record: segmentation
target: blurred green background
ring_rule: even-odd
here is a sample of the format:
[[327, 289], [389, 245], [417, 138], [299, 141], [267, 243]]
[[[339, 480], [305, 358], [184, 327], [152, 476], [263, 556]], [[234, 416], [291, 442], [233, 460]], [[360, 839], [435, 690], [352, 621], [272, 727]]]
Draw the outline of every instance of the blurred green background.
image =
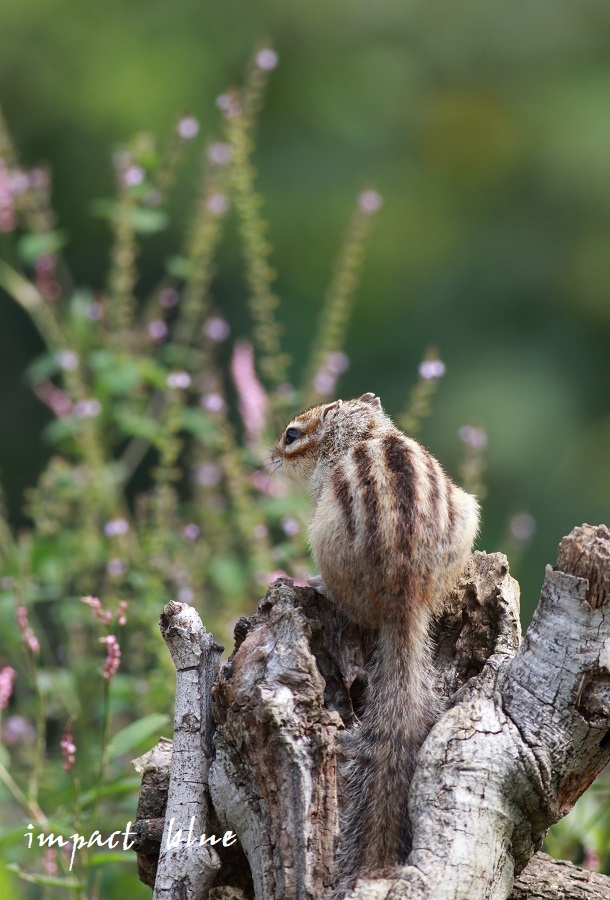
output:
[[[0, 104], [27, 167], [46, 161], [53, 171], [53, 205], [70, 240], [65, 254], [77, 284], [104, 289], [111, 238], [107, 223], [92, 215], [93, 200], [114, 194], [111, 153], [138, 131], [150, 131], [166, 144], [181, 113], [197, 116], [202, 132], [190, 145], [173, 201], [171, 228], [146, 241], [139, 259], [141, 298], [157, 282], [192, 213], [202, 144], [221, 132], [215, 98], [230, 85], [241, 83], [245, 64], [258, 42], [269, 41], [280, 55], [259, 123], [255, 158], [270, 231], [286, 348], [294, 358], [293, 379], [298, 382], [308, 355], [332, 265], [358, 192], [370, 186], [382, 192], [384, 204], [374, 223], [346, 348], [351, 364], [339, 387], [343, 397], [375, 390], [391, 414], [403, 409], [425, 348], [434, 344], [447, 367], [420, 437], [456, 477], [464, 453], [457, 431], [468, 422], [488, 433], [481, 549], [505, 551], [521, 584], [525, 624], [536, 604], [545, 564], [554, 560], [559, 539], [578, 523], [610, 522], [610, 9], [609, 0], [539, 0], [526, 4], [494, 4], [484, 0], [324, 0], [299, 4], [268, 0], [190, 0], [94, 3], [89, 0], [0, 0]], [[0, 470], [14, 524], [24, 524], [23, 491], [36, 480], [52, 450], [41, 435], [50, 415], [33, 394], [23, 373], [43, 348], [33, 324], [11, 299], [0, 292]], [[214, 304], [232, 324], [232, 339], [250, 331], [240, 248], [229, 226], [213, 288]], [[581, 841], [584, 825], [572, 815], [570, 827]]]
[[[383, 193], [384, 206], [375, 223], [347, 348], [352, 363], [340, 387], [344, 396], [376, 390], [391, 413], [401, 409], [425, 346], [435, 344], [448, 369], [421, 437], [455, 475], [461, 451], [457, 431], [466, 421], [482, 426], [489, 436], [482, 550], [506, 549], [524, 589], [524, 617], [530, 618], [545, 564], [553, 561], [558, 540], [577, 523], [610, 521], [610, 114], [610, 7], [606, 0], [541, 0], [528, 4], [491, 4], [482, 0], [389, 0], [376, 4], [359, 0], [311, 0], [307, 3], [190, 0], [94, 3], [89, 0], [1, 0], [0, 11], [0, 102], [26, 165], [47, 160], [54, 174], [53, 206], [71, 239], [66, 255], [78, 283], [103, 287], [109, 242], [107, 225], [90, 215], [91, 201], [112, 194], [111, 151], [135, 132], [149, 129], [163, 140], [183, 110], [198, 116], [207, 139], [219, 128], [215, 96], [239, 79], [255, 42], [268, 39], [281, 57], [259, 125], [256, 159], [274, 253], [287, 347], [295, 359], [295, 376], [307, 356], [330, 267], [356, 193], [370, 184]], [[0, 463], [14, 521], [19, 521], [22, 488], [33, 481], [50, 451], [39, 436], [48, 415], [26, 385], [22, 370], [42, 346], [26, 316], [2, 294], [0, 305]], [[140, 259], [142, 293], [158, 277], [190, 209], [198, 154], [194, 146], [177, 191], [172, 229], [149, 242]], [[213, 291], [237, 336], [248, 329], [238, 248], [228, 241]], [[532, 515], [537, 527], [529, 543], [510, 536], [511, 517], [524, 511]]]

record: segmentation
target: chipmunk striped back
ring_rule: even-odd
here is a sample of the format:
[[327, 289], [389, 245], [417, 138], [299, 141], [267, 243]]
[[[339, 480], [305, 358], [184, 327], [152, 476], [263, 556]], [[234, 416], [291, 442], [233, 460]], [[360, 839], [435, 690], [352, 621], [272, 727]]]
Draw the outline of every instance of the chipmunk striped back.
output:
[[476, 499], [455, 485], [427, 450], [397, 429], [372, 393], [355, 400], [340, 401], [308, 409], [293, 420], [274, 444], [273, 457], [290, 477], [308, 487], [315, 503], [308, 537], [322, 579], [312, 581], [362, 626], [379, 629], [362, 723], [352, 739], [348, 800], [342, 823], [341, 874], [345, 885], [355, 874], [385, 874], [404, 861], [410, 847], [411, 833], [406, 811], [408, 790], [420, 746], [439, 713], [434, 691], [429, 640], [429, 627], [465, 565], [478, 529], [478, 505]]

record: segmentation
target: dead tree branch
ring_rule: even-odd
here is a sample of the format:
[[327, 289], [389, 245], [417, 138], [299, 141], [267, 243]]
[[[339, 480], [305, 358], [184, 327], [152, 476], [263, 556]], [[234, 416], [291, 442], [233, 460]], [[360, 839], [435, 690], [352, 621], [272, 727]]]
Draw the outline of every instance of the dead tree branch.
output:
[[[474, 553], [438, 627], [436, 666], [446, 709], [423, 745], [409, 799], [414, 848], [398, 879], [358, 881], [350, 899], [522, 900], [526, 898], [610, 896], [610, 879], [535, 855], [549, 826], [565, 815], [610, 758], [610, 530], [583, 525], [562, 541], [555, 569], [548, 567], [538, 611], [519, 647], [518, 587], [502, 554]], [[172, 773], [165, 832], [172, 817], [186, 829], [193, 813], [204, 825], [237, 834], [240, 848], [200, 854], [199, 847], [181, 847], [174, 857], [162, 843], [156, 897], [319, 898], [330, 895], [335, 882], [340, 809], [346, 792], [341, 777], [341, 732], [355, 726], [366, 682], [365, 668], [375, 637], [351, 624], [334, 605], [308, 588], [295, 588], [287, 578], [274, 582], [254, 615], [237, 623], [235, 650], [212, 691], [215, 729], [213, 761], [208, 727], [197, 757], [191, 748]], [[210, 711], [210, 681], [189, 675], [185, 686], [177, 685], [175, 758], [187, 722], [188, 743]], [[143, 844], [139, 850], [143, 874], [151, 878], [152, 815], [139, 821]], [[176, 892], [193, 875], [193, 853], [197, 860], [197, 875], [187, 893]], [[182, 671], [198, 672], [198, 663], [191, 657]], [[191, 632], [169, 631], [196, 645]], [[181, 604], [175, 604], [166, 619], [171, 624]], [[213, 809], [207, 808], [207, 784]]]

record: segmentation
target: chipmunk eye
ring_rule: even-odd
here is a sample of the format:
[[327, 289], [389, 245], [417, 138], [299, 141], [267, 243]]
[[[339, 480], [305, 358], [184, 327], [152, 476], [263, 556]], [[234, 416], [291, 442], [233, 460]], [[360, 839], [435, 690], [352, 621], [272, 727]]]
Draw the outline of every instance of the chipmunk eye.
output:
[[285, 444], [288, 445], [294, 442], [300, 435], [300, 431], [296, 428], [287, 428], [285, 435]]

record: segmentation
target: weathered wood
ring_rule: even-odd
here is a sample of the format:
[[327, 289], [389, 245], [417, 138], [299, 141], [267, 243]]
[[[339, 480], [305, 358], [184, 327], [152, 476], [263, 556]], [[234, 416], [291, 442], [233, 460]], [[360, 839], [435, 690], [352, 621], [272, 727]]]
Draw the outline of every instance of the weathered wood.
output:
[[[358, 881], [349, 898], [499, 900], [549, 897], [548, 884], [561, 885], [560, 897], [603, 897], [610, 880], [572, 867], [558, 867], [538, 853], [528, 865], [550, 824], [565, 814], [610, 758], [610, 613], [607, 602], [610, 582], [610, 530], [583, 526], [562, 541], [555, 570], [548, 568], [539, 608], [519, 647], [518, 588], [502, 555], [475, 553], [438, 626], [436, 660], [439, 691], [445, 699], [445, 711], [422, 747], [409, 799], [414, 850], [395, 880]], [[241, 619], [236, 628], [236, 648], [214, 687], [215, 757], [209, 768], [210, 822], [236, 833], [246, 857], [218, 847], [220, 870], [207, 863], [208, 881], [200, 881], [199, 893], [173, 895], [216, 898], [320, 898], [330, 895], [334, 883], [339, 814], [346, 791], [341, 776], [344, 729], [357, 728], [374, 634], [361, 632], [331, 603], [308, 588], [295, 588], [288, 579], [277, 580], [253, 616]], [[209, 751], [200, 770], [175, 769], [187, 798], [194, 789], [204, 796]], [[190, 686], [176, 704], [188, 719]], [[196, 701], [209, 705], [209, 691]]]
[[554, 859], [546, 854], [539, 852], [533, 856], [525, 869], [516, 881], [509, 900], [572, 900], [608, 900], [610, 896], [610, 877], [581, 868], [567, 861]]
[[158, 744], [140, 758], [133, 760], [134, 767], [142, 779], [135, 824], [133, 830], [135, 834], [133, 850], [137, 853], [139, 879], [150, 887], [154, 887], [164, 826], [169, 786], [173, 742], [166, 738], [161, 738]]
[[[290, 582], [281, 579], [273, 584], [267, 598], [259, 607], [256, 624], [245, 637], [232, 661], [224, 668], [214, 692], [217, 727], [216, 758], [210, 772], [210, 785], [214, 806], [222, 823], [237, 833], [251, 867], [257, 897], [323, 895], [335, 882], [334, 846], [337, 830], [336, 773], [337, 739], [342, 722], [338, 712], [324, 705], [325, 684], [311, 650], [312, 627], [295, 602], [295, 590]], [[297, 600], [306, 601], [310, 591], [296, 588]]]
[[221, 863], [214, 847], [191, 842], [195, 836], [208, 833], [211, 816], [208, 786], [208, 772], [213, 753], [212, 743], [213, 723], [207, 698], [217, 677], [222, 649], [205, 630], [196, 611], [185, 604], [170, 602], [164, 609], [159, 624], [177, 671], [174, 719], [174, 739], [165, 823], [152, 900], [199, 900], [207, 895]]
[[[566, 568], [572, 559], [592, 577], [590, 582], [571, 573], [548, 568], [540, 604], [519, 650], [513, 658], [488, 659], [481, 675], [467, 684], [458, 700], [433, 729], [421, 751], [409, 801], [413, 832], [413, 849], [406, 868], [387, 894], [388, 899], [409, 898], [444, 900], [505, 900], [512, 890], [513, 880], [540, 846], [548, 827], [566, 813], [610, 759], [609, 720], [602, 687], [608, 682], [610, 619], [606, 592], [598, 586], [608, 583], [600, 570], [608, 564], [609, 529], [584, 526], [565, 539], [560, 561]], [[584, 701], [584, 689], [595, 683], [593, 707]], [[352, 899], [368, 897], [366, 884], [349, 894]]]

